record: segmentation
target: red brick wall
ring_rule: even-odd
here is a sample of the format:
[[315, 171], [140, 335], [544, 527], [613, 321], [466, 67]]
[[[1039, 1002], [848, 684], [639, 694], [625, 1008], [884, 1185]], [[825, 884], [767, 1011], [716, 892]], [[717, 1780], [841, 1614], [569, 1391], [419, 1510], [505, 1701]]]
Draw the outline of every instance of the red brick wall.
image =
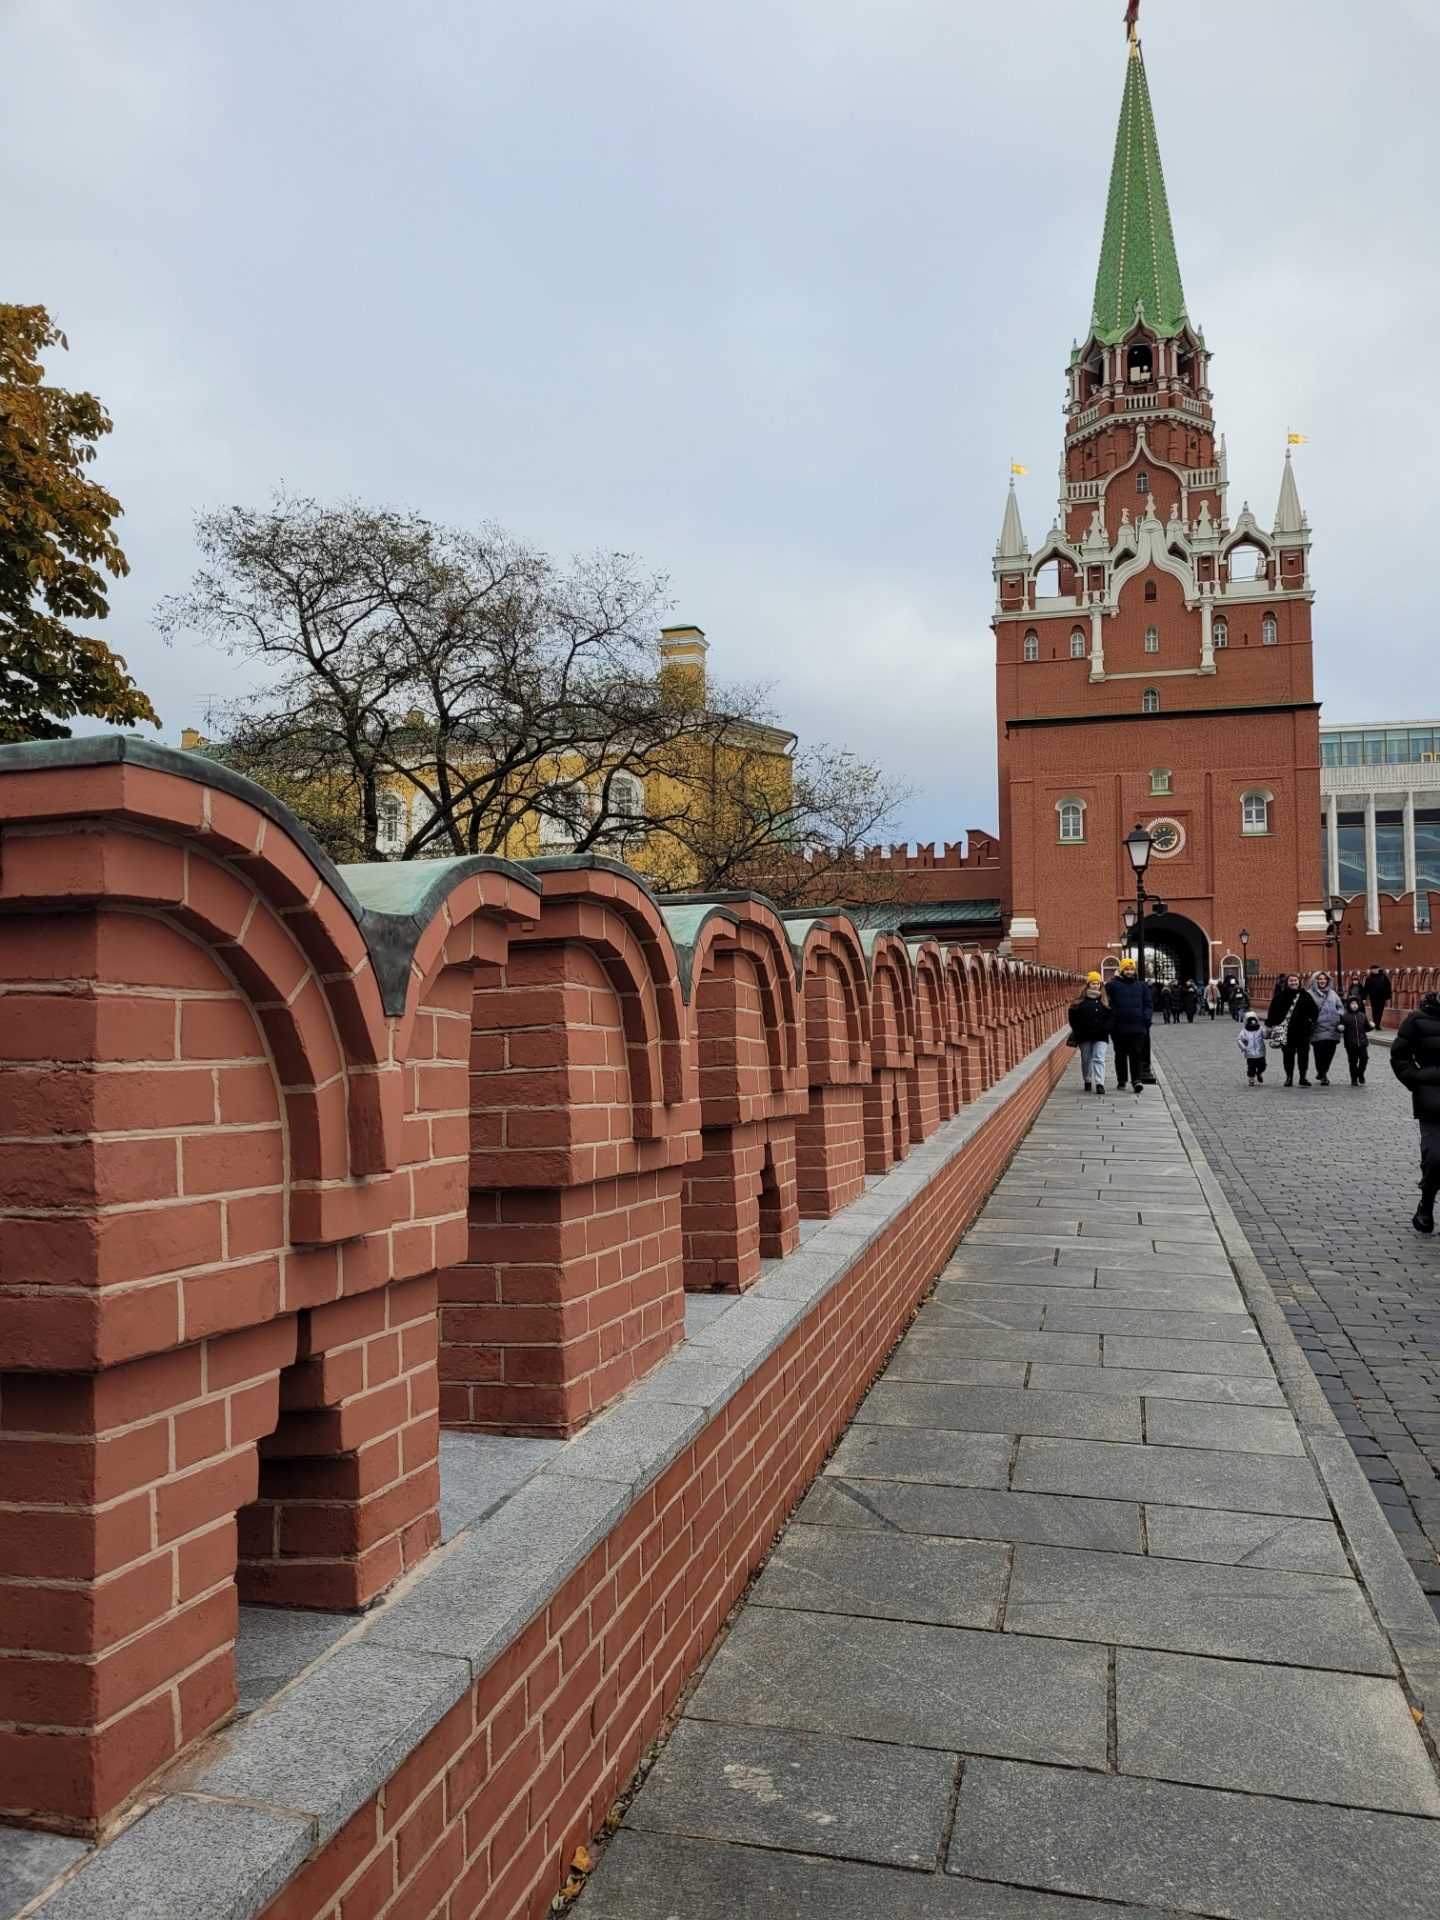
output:
[[387, 1783], [265, 1911], [264, 1920], [541, 1920], [576, 1845], [596, 1831], [774, 1535], [849, 1419], [859, 1398], [1066, 1065], [1069, 1051], [1059, 1045], [675, 1462]]

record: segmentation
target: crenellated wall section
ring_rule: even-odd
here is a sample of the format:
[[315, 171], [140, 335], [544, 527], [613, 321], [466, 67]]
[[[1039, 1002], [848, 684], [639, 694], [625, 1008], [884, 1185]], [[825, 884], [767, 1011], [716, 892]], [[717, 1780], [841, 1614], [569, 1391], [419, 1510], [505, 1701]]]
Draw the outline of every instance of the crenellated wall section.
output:
[[[799, 1246], [802, 1221], [827, 1222], [974, 1104], [1062, 1025], [1069, 977], [988, 954], [856, 930], [843, 915], [782, 915], [758, 895], [655, 899], [632, 871], [608, 859], [472, 860], [335, 869], [277, 801], [214, 763], [110, 738], [0, 748], [0, 1821], [92, 1837], [235, 1708], [236, 1604], [342, 1610], [369, 1608], [436, 1548], [439, 1428], [565, 1439], [649, 1380], [684, 1338], [687, 1292], [744, 1292]], [[890, 1263], [874, 1249], [847, 1312], [873, 1329], [833, 1397], [841, 1419], [989, 1184], [973, 1154], [960, 1187]], [[794, 1472], [813, 1456], [819, 1429], [794, 1454]]]

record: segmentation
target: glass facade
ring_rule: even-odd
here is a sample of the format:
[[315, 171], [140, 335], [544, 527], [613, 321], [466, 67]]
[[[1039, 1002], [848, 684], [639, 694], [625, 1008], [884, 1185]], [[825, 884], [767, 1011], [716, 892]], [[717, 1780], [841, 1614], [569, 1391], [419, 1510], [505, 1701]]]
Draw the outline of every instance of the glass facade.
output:
[[1401, 727], [1349, 731], [1321, 732], [1321, 764], [1326, 767], [1349, 766], [1377, 766], [1440, 761], [1440, 727]]
[[[1417, 931], [1430, 930], [1429, 892], [1440, 894], [1440, 808], [1415, 807], [1414, 815], [1415, 907]], [[1404, 814], [1397, 810], [1377, 810], [1375, 816], [1375, 892], [1400, 897], [1405, 895]], [[1363, 899], [1367, 891], [1364, 812], [1338, 811], [1336, 836], [1338, 859], [1336, 890], [1347, 899]], [[1328, 894], [1331, 888], [1325, 822], [1322, 814], [1322, 890]]]

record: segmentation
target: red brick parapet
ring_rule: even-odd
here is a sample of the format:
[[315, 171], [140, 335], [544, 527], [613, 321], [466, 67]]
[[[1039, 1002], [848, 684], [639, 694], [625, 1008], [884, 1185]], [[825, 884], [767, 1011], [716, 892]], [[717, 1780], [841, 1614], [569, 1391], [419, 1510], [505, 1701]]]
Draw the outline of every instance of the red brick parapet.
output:
[[0, 750], [0, 1818], [92, 1833], [182, 1749], [233, 1712], [236, 1602], [364, 1609], [436, 1546], [439, 1425], [568, 1436], [652, 1372], [684, 1335], [685, 1285], [742, 1289], [796, 1246], [800, 1213], [827, 1218], [861, 1191], [864, 1163], [882, 1173], [1058, 1023], [1069, 983], [1042, 970], [857, 932], [842, 915], [801, 928], [754, 895], [659, 905], [635, 874], [609, 859], [471, 860], [335, 869], [275, 799], [212, 762], [108, 738]]

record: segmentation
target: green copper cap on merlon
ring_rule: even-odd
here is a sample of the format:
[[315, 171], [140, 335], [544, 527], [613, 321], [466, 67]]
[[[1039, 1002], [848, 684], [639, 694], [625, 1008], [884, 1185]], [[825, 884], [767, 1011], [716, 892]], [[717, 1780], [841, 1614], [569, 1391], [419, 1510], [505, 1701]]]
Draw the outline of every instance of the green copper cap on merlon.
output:
[[1138, 303], [1149, 326], [1162, 337], [1174, 336], [1186, 323], [1184, 296], [1165, 189], [1149, 90], [1139, 45], [1130, 48], [1094, 301], [1094, 330], [1105, 343], [1116, 343], [1134, 324]]

